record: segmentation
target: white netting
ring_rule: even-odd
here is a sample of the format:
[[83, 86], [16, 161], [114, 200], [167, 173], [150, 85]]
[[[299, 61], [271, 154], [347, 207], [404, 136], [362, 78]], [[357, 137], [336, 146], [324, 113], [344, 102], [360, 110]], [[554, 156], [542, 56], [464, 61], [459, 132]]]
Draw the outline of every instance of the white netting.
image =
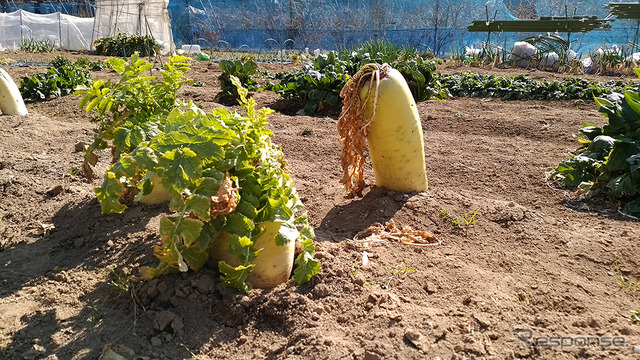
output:
[[49, 14], [35, 14], [22, 10], [18, 10], [10, 13], [0, 13], [0, 49], [18, 50], [23, 41], [33, 40], [40, 41], [48, 40], [54, 43], [56, 49], [73, 50], [90, 50], [92, 45], [91, 40], [94, 18], [82, 18], [69, 15], [65, 15], [58, 12]]
[[115, 35], [122, 33], [141, 35], [151, 35], [163, 47], [164, 53], [173, 50], [173, 44], [169, 19], [167, 10], [168, 0], [138, 0], [134, 2], [130, 0], [96, 0], [96, 18], [82, 18], [59, 13], [43, 14], [36, 14], [21, 10], [9, 13], [0, 13], [0, 50], [18, 50], [23, 42], [29, 40], [43, 41], [48, 40], [54, 43], [56, 49], [73, 50], [92, 50], [94, 41], [102, 37]]
[[155, 38], [158, 43], [163, 47], [164, 52], [172, 51], [173, 45], [170, 22], [167, 9], [168, 0], [96, 0], [96, 11], [94, 29], [93, 40], [108, 36], [112, 36], [122, 33], [132, 34], [145, 36], [149, 35]]

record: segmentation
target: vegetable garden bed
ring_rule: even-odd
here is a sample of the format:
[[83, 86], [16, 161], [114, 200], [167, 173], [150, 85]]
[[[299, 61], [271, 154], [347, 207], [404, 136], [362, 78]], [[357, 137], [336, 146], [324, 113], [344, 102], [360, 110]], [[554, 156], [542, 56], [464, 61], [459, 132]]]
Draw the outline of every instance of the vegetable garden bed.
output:
[[[199, 272], [168, 275], [149, 281], [129, 282], [129, 276], [137, 276], [139, 267], [158, 264], [151, 247], [160, 244], [158, 227], [169, 206], [132, 205], [124, 214], [102, 215], [93, 190], [102, 180], [86, 183], [81, 173], [82, 145], [91, 143], [98, 123], [77, 106], [81, 98], [73, 95], [28, 105], [29, 116], [0, 116], [0, 317], [0, 358], [94, 359], [110, 351], [132, 359], [285, 358], [308, 357], [335, 358], [422, 358], [426, 357], [533, 358], [633, 357], [634, 346], [640, 343], [640, 326], [631, 322], [631, 311], [637, 309], [640, 275], [636, 241], [640, 238], [639, 223], [609, 207], [604, 198], [586, 201], [579, 192], [547, 179], [548, 170], [569, 158], [579, 144], [574, 136], [585, 122], [602, 127], [607, 121], [592, 102], [581, 100], [546, 101], [464, 97], [416, 103], [423, 127], [429, 189], [423, 194], [404, 194], [367, 186], [362, 198], [344, 199], [336, 114], [295, 115], [300, 106], [267, 91], [254, 94], [257, 104], [277, 110], [268, 119], [275, 144], [281, 145], [290, 175], [315, 230], [316, 256], [322, 263], [322, 272], [300, 288], [292, 280], [271, 290], [254, 289], [246, 295], [221, 285], [216, 267], [206, 266]], [[355, 241], [369, 225], [391, 221], [433, 233], [443, 244], [427, 248], [416, 248], [392, 241], [364, 243]], [[196, 62], [187, 76], [205, 86], [185, 86], [178, 97], [195, 100], [207, 112], [220, 108], [240, 111], [240, 107], [216, 103], [220, 71], [217, 64]], [[529, 329], [534, 337], [570, 336], [573, 346], [534, 349], [521, 340], [526, 333], [514, 329]], [[627, 347], [581, 346], [574, 341], [581, 336], [623, 339]], [[8, 67], [15, 80], [47, 69]], [[103, 172], [110, 164], [110, 154], [102, 152], [95, 169]], [[90, 72], [103, 80], [119, 78], [110, 71]], [[526, 74], [537, 79], [560, 76], [532, 70]], [[481, 72], [518, 75], [517, 71], [485, 69]], [[259, 65], [261, 70], [279, 71], [281, 64]], [[467, 68], [439, 68], [442, 73], [461, 73]], [[365, 163], [366, 178], [373, 179], [373, 169]], [[610, 78], [590, 76], [593, 81]]]

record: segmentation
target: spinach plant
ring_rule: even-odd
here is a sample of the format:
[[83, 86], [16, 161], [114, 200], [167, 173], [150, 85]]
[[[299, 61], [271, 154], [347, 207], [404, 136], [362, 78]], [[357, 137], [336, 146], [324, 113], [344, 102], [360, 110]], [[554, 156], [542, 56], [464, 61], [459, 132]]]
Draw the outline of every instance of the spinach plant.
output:
[[71, 94], [77, 90], [90, 86], [93, 81], [89, 72], [70, 63], [58, 63], [44, 72], [35, 73], [32, 77], [25, 76], [20, 82], [19, 88], [24, 101], [28, 102], [32, 102], [48, 100], [52, 98], [65, 96]]

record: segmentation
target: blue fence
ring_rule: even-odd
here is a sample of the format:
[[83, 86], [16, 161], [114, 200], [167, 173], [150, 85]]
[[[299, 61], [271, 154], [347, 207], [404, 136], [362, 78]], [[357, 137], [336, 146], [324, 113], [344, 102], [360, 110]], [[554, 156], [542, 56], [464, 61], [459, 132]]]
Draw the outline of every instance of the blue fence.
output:
[[[171, 0], [168, 7], [172, 23], [174, 42], [179, 46], [183, 44], [199, 44], [205, 47], [221, 48], [228, 47], [235, 49], [247, 47], [253, 50], [290, 49], [336, 49], [353, 47], [362, 42], [374, 39], [384, 39], [395, 43], [412, 45], [420, 49], [429, 49], [441, 55], [465, 46], [479, 45], [487, 39], [487, 33], [469, 33], [465, 27], [475, 20], [492, 19], [502, 20], [515, 19], [507, 5], [516, 2], [505, 0], [431, 1], [423, 0], [407, 0], [396, 2], [375, 0]], [[570, 34], [573, 50], [585, 54], [602, 46], [623, 45], [628, 44], [635, 34], [635, 22], [627, 20], [617, 20], [610, 30], [597, 30], [584, 34]], [[569, 15], [594, 15], [604, 18], [609, 13], [604, 7], [610, 0], [598, 0], [589, 2], [573, 1], [581, 7], [572, 9], [570, 0], [568, 8]], [[536, 34], [524, 33], [491, 33], [491, 42], [509, 48], [517, 41]], [[549, 6], [550, 1], [528, 0], [536, 5], [536, 16], [565, 16], [564, 2], [556, 8]], [[567, 34], [559, 34], [566, 38]]]

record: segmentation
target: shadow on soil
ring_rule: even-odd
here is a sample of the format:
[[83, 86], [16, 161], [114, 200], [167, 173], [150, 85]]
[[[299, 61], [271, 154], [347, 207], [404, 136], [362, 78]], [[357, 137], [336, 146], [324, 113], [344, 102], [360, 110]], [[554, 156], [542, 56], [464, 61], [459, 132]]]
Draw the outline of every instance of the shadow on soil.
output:
[[166, 206], [149, 208], [142, 212], [140, 206], [129, 208], [125, 214], [101, 215], [100, 206], [95, 199], [87, 202], [66, 204], [51, 219], [56, 229], [47, 236], [41, 236], [38, 240], [28, 243], [19, 243], [9, 247], [0, 253], [0, 264], [3, 264], [0, 279], [2, 286], [0, 298], [5, 297], [20, 289], [27, 283], [32, 282], [36, 284], [49, 278], [59, 271], [70, 271], [79, 266], [91, 269], [113, 264], [129, 263], [138, 254], [148, 252], [155, 240], [155, 236], [148, 236], [144, 242], [127, 242], [120, 245], [119, 240], [125, 238], [130, 234], [143, 232], [150, 219], [166, 210]]
[[401, 209], [410, 196], [388, 190], [381, 187], [373, 187], [361, 198], [357, 198], [350, 202], [344, 205], [337, 205], [332, 208], [322, 220], [320, 226], [316, 229], [316, 233], [319, 234], [318, 240], [327, 240], [324, 235], [332, 234], [337, 236], [337, 239], [328, 238], [333, 241], [339, 241], [344, 239], [344, 237], [351, 238], [363, 230], [376, 223], [383, 224], [393, 218], [396, 213]]
[[[47, 283], [46, 287], [55, 291], [73, 291], [79, 293], [77, 301], [85, 304], [79, 313], [70, 316], [64, 312], [67, 304], [53, 305], [54, 309], [32, 310], [18, 320], [26, 326], [12, 335], [11, 345], [0, 351], [1, 358], [41, 358], [54, 353], [59, 359], [84, 358], [97, 359], [106, 345], [121, 345], [137, 351], [136, 357], [162, 353], [167, 358], [187, 358], [191, 355], [188, 349], [199, 349], [205, 346], [217, 347], [236, 343], [241, 338], [242, 330], [250, 326], [260, 333], [269, 332], [286, 337], [297, 327], [291, 314], [301, 310], [296, 300], [312, 289], [311, 283], [293, 292], [290, 284], [269, 290], [255, 290], [249, 298], [219, 283], [217, 269], [208, 266], [198, 272], [168, 275], [153, 280], [117, 285], [120, 279], [108, 270], [128, 268], [137, 274], [137, 268], [142, 265], [154, 266], [157, 261], [151, 250], [157, 236], [155, 231], [144, 231], [152, 218], [166, 211], [166, 206], [150, 207], [133, 206], [121, 215], [101, 215], [98, 201], [93, 201], [67, 204], [52, 218], [57, 231], [34, 242], [17, 244], [0, 253], [0, 263], [4, 264], [0, 277], [3, 284], [0, 297], [5, 298], [31, 283], [35, 286]], [[86, 269], [105, 269], [104, 278], [94, 288], [82, 286], [82, 278], [74, 275], [94, 276]], [[58, 297], [51, 293], [38, 294], [39, 302], [54, 301]], [[62, 269], [66, 274], [63, 280], [58, 275]]]

